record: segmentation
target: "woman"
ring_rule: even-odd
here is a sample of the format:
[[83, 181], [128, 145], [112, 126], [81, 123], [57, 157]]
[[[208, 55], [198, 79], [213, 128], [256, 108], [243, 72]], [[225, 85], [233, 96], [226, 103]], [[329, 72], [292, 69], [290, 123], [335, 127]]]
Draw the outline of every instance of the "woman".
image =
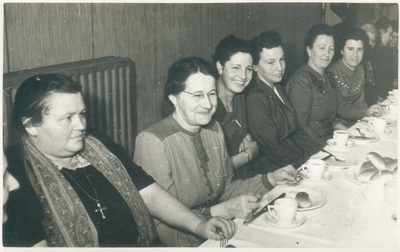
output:
[[375, 25], [377, 32], [377, 43], [371, 52], [370, 59], [371, 62], [376, 85], [370, 88], [366, 89], [366, 100], [371, 100], [373, 104], [378, 103], [384, 100], [387, 96], [389, 91], [393, 90], [393, 82], [397, 79], [398, 71], [398, 59], [393, 55], [392, 50], [388, 45], [388, 44], [392, 38], [393, 30], [387, 18], [381, 18]]
[[[201, 219], [176, 199], [155, 183], [153, 179], [131, 161], [122, 147], [112, 142], [110, 138], [98, 133], [99, 139], [86, 132], [85, 107], [82, 97], [80, 84], [73, 81], [70, 77], [53, 74], [32, 76], [21, 85], [16, 94], [14, 114], [16, 128], [22, 132], [21, 140], [22, 150], [15, 149], [8, 152], [10, 170], [20, 183], [21, 188], [11, 194], [7, 210], [9, 220], [3, 230], [4, 246], [31, 246], [37, 243], [50, 246], [73, 246], [77, 247], [90, 246], [146, 246], [157, 245], [156, 234], [150, 214], [172, 225], [183, 229], [205, 238], [219, 239], [233, 236], [234, 226], [232, 222], [220, 219], [213, 219], [207, 222]], [[224, 235], [216, 234], [217, 228], [221, 229]]]
[[213, 62], [217, 69], [220, 77], [217, 79], [218, 99], [217, 108], [213, 118], [219, 122], [224, 132], [226, 144], [235, 175], [235, 179], [245, 179], [256, 175], [251, 173], [249, 168], [250, 162], [257, 154], [258, 148], [257, 144], [248, 133], [248, 129], [246, 111], [245, 96], [242, 92], [249, 84], [252, 78], [252, 60], [250, 43], [242, 39], [237, 38], [232, 34], [219, 42], [217, 47], [213, 56]]
[[341, 58], [332, 64], [328, 69], [334, 77], [334, 82], [338, 90], [339, 103], [338, 112], [338, 119], [345, 126], [350, 127], [356, 123], [358, 119], [360, 119], [365, 116], [376, 116], [380, 115], [381, 109], [379, 105], [374, 105], [368, 107], [364, 97], [364, 92], [365, 78], [364, 69], [361, 63], [364, 53], [364, 47], [367, 43], [367, 36], [363, 30], [359, 28], [349, 28], [341, 34], [338, 44], [340, 47]]
[[300, 128], [297, 120], [295, 111], [286, 94], [279, 84], [284, 74], [286, 65], [284, 52], [282, 46], [282, 39], [280, 35], [272, 30], [261, 34], [252, 39], [253, 49], [253, 68], [257, 77], [254, 81], [254, 83], [248, 92], [246, 99], [249, 129], [251, 134], [260, 147], [259, 154], [253, 168], [259, 173], [265, 173], [285, 165], [292, 164], [295, 168], [301, 165], [313, 154], [319, 151], [319, 146]]
[[307, 64], [298, 69], [289, 80], [287, 84], [287, 93], [292, 104], [296, 111], [299, 123], [301, 128], [322, 148], [326, 145], [326, 140], [332, 137], [337, 111], [337, 94], [333, 78], [329, 73], [325, 71], [331, 62], [334, 55], [334, 33], [331, 27], [324, 24], [320, 24], [312, 27], [309, 31], [306, 38], [305, 43], [308, 60]]
[[[233, 174], [221, 127], [212, 117], [216, 110], [217, 104], [216, 80], [217, 74], [214, 67], [205, 60], [195, 57], [191, 57], [178, 60], [173, 64], [169, 71], [167, 83], [164, 90], [165, 97], [176, 107], [173, 114], [140, 133], [137, 138], [134, 160], [163, 187], [187, 206], [204, 218], [219, 217], [227, 219], [248, 217], [258, 206], [259, 197], [267, 192], [275, 186], [277, 181], [294, 180], [297, 173], [292, 166], [284, 167], [272, 173], [261, 175], [245, 180], [232, 180]], [[203, 242], [201, 238], [171, 227], [162, 221], [158, 221], [156, 224], [161, 240], [170, 246], [195, 246]]]

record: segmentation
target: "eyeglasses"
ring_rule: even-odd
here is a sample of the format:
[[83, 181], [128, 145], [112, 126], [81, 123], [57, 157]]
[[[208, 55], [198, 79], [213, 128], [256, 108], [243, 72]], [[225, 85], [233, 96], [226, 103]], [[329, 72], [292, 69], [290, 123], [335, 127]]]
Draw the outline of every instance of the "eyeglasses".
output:
[[[204, 99], [205, 95], [204, 93], [192, 93], [184, 90], [183, 92], [188, 94], [192, 96], [194, 100], [198, 100], [199, 101], [203, 99]], [[210, 100], [215, 101], [217, 100], [218, 94], [216, 91], [212, 91], [206, 94]]]

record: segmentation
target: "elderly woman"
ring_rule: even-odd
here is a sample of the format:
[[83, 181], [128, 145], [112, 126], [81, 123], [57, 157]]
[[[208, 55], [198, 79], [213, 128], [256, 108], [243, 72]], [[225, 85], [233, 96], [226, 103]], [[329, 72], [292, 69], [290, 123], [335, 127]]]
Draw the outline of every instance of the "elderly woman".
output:
[[289, 164], [298, 167], [302, 164], [313, 154], [319, 151], [319, 146], [312, 140], [304, 130], [300, 128], [297, 120], [296, 113], [280, 83], [284, 74], [286, 65], [284, 52], [282, 46], [282, 39], [280, 35], [273, 31], [268, 31], [256, 36], [252, 39], [253, 49], [253, 69], [257, 76], [246, 97], [248, 120], [250, 132], [260, 147], [259, 154], [253, 168], [259, 173], [264, 173]]
[[334, 126], [336, 124], [337, 102], [337, 94], [335, 84], [332, 75], [325, 71], [331, 62], [334, 55], [334, 32], [330, 26], [324, 24], [320, 24], [312, 27], [309, 31], [306, 38], [305, 43], [307, 54], [309, 59], [307, 63], [296, 71], [287, 83], [287, 93], [292, 104], [296, 111], [300, 126], [321, 148], [325, 146], [328, 139], [332, 137]]
[[363, 58], [364, 51], [364, 47], [367, 43], [367, 36], [363, 30], [359, 28], [348, 28], [341, 34], [338, 44], [340, 47], [341, 58], [333, 63], [328, 69], [334, 77], [334, 82], [337, 87], [339, 100], [338, 115], [339, 121], [345, 126], [350, 127], [356, 123], [358, 119], [360, 119], [365, 116], [379, 116], [382, 108], [378, 105], [374, 105], [368, 107], [364, 97], [364, 91], [365, 77], [363, 66], [360, 64]]
[[217, 79], [218, 99], [217, 108], [213, 118], [219, 122], [224, 132], [226, 145], [235, 175], [235, 179], [244, 179], [255, 175], [250, 171], [251, 160], [257, 155], [258, 149], [257, 144], [248, 133], [245, 99], [243, 91], [249, 84], [252, 78], [252, 60], [250, 43], [233, 35], [230, 35], [219, 42], [217, 47], [213, 56], [213, 62], [217, 69], [220, 77]]
[[[237, 217], [246, 219], [258, 206], [259, 196], [266, 193], [276, 185], [277, 181], [295, 180], [296, 170], [291, 166], [284, 167], [272, 173], [257, 176], [244, 180], [232, 180], [233, 172], [226, 147], [223, 132], [219, 123], [211, 118], [216, 110], [218, 97], [216, 86], [217, 74], [213, 65], [204, 60], [196, 57], [180, 59], [171, 66], [165, 88], [165, 97], [171, 101], [175, 108], [173, 114], [140, 133], [136, 140], [136, 147], [134, 160], [163, 187], [203, 218], [218, 217], [229, 219]], [[199, 245], [204, 239], [167, 225], [164, 221], [160, 220], [156, 223], [161, 241], [171, 246], [192, 246]]]
[[86, 132], [85, 107], [82, 97], [80, 84], [65, 76], [50, 74], [33, 76], [25, 81], [17, 91], [14, 112], [16, 128], [22, 132], [21, 149], [17, 148], [8, 152], [10, 170], [21, 184], [21, 188], [11, 194], [7, 210], [9, 220], [3, 230], [4, 246], [31, 246], [38, 243], [51, 246], [73, 246], [78, 247], [91, 246], [146, 246], [157, 245], [156, 234], [150, 214], [172, 225], [205, 238], [220, 239], [224, 237], [216, 232], [218, 227], [227, 238], [234, 234], [234, 224], [228, 220], [212, 219], [207, 222], [201, 219], [175, 198], [163, 189], [148, 175], [131, 161], [122, 147], [112, 142], [106, 135], [96, 134], [99, 138]]
[[398, 70], [398, 59], [393, 55], [392, 50], [388, 45], [388, 44], [392, 38], [393, 30], [387, 18], [381, 18], [375, 25], [378, 33], [376, 45], [371, 52], [370, 59], [373, 71], [375, 82], [374, 86], [366, 90], [367, 100], [371, 100], [371, 103], [378, 103], [385, 99], [390, 91], [394, 88], [393, 85], [394, 80], [397, 80]]

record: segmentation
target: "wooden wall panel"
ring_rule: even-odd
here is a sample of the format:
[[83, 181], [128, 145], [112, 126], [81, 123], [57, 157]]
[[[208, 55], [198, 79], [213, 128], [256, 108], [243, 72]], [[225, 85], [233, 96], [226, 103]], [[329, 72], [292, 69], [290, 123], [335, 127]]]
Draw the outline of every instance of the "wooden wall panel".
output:
[[200, 4], [156, 4], [156, 27], [155, 31], [156, 43], [156, 51], [155, 60], [156, 64], [155, 79], [155, 83], [152, 83], [154, 90], [157, 94], [157, 116], [160, 120], [164, 116], [163, 109], [165, 108], [164, 95], [163, 90], [167, 79], [169, 67], [178, 59], [193, 56], [202, 56], [201, 47], [202, 49], [201, 37], [205, 35], [201, 31], [201, 22], [198, 21], [202, 19]]
[[157, 116], [157, 83], [155, 45], [156, 38], [155, 17], [155, 4], [93, 4], [94, 57], [113, 56], [128, 57], [135, 63], [136, 69], [136, 79], [137, 105], [138, 133], [160, 119]]
[[7, 31], [8, 51], [10, 71], [14, 71], [80, 60], [89, 59], [93, 57], [92, 50], [91, 33], [92, 29], [91, 22], [91, 11], [90, 4], [52, 4], [30, 3], [7, 3], [4, 5], [5, 17], [5, 23]]
[[[6, 31], [5, 27], [5, 23], [3, 22], [3, 73], [7, 73], [8, 71], [8, 54], [7, 49], [8, 51], [7, 40]], [[3, 16], [3, 21], [4, 21], [4, 17]]]

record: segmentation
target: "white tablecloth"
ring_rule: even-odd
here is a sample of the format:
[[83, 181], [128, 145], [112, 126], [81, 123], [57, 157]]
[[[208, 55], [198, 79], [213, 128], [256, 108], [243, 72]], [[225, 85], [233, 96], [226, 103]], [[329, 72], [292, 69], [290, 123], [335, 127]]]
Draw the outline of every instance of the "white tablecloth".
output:
[[[373, 205], [364, 198], [362, 186], [350, 181], [346, 176], [347, 169], [335, 169], [329, 168], [328, 171], [332, 174], [333, 178], [325, 182], [312, 182], [304, 179], [298, 187], [308, 188], [319, 192], [327, 198], [327, 203], [317, 209], [300, 212], [307, 217], [306, 222], [297, 228], [285, 229], [272, 227], [264, 221], [262, 216], [247, 226], [243, 226], [243, 219], [234, 219], [237, 226], [237, 232], [231, 240], [233, 244], [245, 241], [255, 244], [271, 248], [352, 248], [375, 249], [392, 249], [399, 248], [400, 234], [397, 226], [390, 217], [397, 212], [397, 188], [386, 188], [386, 201], [380, 205]], [[380, 141], [371, 143], [362, 143], [356, 142], [355, 146], [346, 150], [339, 150], [327, 145], [326, 149], [338, 156], [348, 159], [356, 158], [358, 162], [357, 167], [366, 161], [366, 153], [373, 151], [384, 157], [397, 158], [398, 128], [394, 126], [389, 128], [392, 133], [385, 135], [380, 135]], [[350, 134], [359, 135], [355, 128], [359, 128], [368, 136], [374, 135], [367, 130], [368, 125], [360, 121], [349, 130]], [[220, 242], [208, 240], [200, 247], [218, 247]], [[327, 154], [321, 152], [312, 157], [320, 158]], [[277, 186], [272, 192], [283, 186]], [[356, 165], [350, 168], [355, 169]]]

